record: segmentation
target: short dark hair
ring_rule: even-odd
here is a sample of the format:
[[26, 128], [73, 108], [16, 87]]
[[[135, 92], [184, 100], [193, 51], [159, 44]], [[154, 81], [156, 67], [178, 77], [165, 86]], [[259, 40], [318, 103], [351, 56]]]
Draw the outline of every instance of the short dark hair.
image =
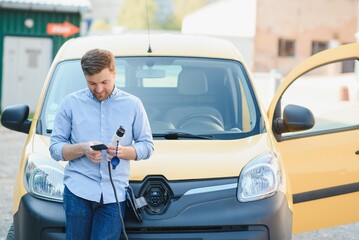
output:
[[108, 68], [112, 73], [115, 69], [114, 58], [114, 56], [110, 51], [102, 49], [93, 49], [88, 51], [87, 51], [84, 55], [81, 60], [81, 66], [83, 71], [85, 75], [90, 75], [90, 76], [98, 73], [102, 71], [103, 69]]

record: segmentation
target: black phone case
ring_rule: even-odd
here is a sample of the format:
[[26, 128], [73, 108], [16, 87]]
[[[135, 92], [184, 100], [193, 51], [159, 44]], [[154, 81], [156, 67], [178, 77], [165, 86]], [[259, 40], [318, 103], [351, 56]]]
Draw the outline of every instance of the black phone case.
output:
[[90, 146], [93, 150], [99, 151], [102, 150], [106, 150], [108, 147], [104, 144], [99, 144]]

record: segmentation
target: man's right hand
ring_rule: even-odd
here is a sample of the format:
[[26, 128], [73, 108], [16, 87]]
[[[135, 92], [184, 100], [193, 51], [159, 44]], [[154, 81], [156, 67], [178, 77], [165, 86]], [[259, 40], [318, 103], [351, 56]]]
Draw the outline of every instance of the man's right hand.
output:
[[103, 159], [103, 155], [101, 151], [97, 151], [92, 149], [90, 146], [102, 143], [100, 142], [88, 142], [84, 144], [84, 150], [86, 157], [90, 160], [95, 163], [101, 163], [102, 159]]
[[103, 160], [103, 155], [101, 151], [96, 151], [94, 150], [89, 146], [99, 144], [102, 142], [94, 141], [89, 141], [91, 142], [86, 142], [74, 144], [68, 144], [64, 145], [62, 153], [65, 160], [73, 160], [85, 155], [89, 160], [95, 163], [99, 163]]

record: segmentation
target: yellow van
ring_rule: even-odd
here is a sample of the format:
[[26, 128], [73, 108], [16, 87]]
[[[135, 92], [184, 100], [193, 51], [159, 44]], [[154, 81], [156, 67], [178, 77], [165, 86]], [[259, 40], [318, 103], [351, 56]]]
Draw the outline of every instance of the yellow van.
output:
[[87, 86], [80, 65], [80, 59], [87, 50], [94, 48], [108, 49], [115, 54], [117, 71], [116, 84], [119, 89], [136, 95], [142, 100], [149, 117], [155, 144], [155, 152], [149, 161], [132, 162], [130, 183], [137, 197], [143, 196], [149, 204], [142, 209], [143, 223], [138, 222], [130, 212], [125, 216], [126, 232], [130, 239], [215, 239], [286, 240], [291, 238], [294, 233], [359, 221], [359, 118], [358, 101], [338, 99], [332, 86], [337, 84], [331, 78], [348, 79], [341, 82], [357, 81], [352, 67], [359, 55], [359, 44], [350, 44], [316, 54], [303, 62], [282, 81], [266, 113], [265, 107], [250, 71], [240, 54], [231, 43], [218, 39], [205, 37], [167, 34], [151, 35], [128, 34], [115, 36], [95, 36], [72, 39], [65, 43], [58, 52], [49, 71], [33, 118], [28, 120], [29, 110], [27, 105], [8, 106], [3, 112], [1, 122], [5, 127], [28, 134], [14, 188], [13, 223], [8, 234], [8, 239], [65, 239], [66, 224], [62, 202], [64, 169], [66, 162], [58, 162], [49, 157], [49, 138], [53, 127], [55, 114], [61, 101], [67, 94]]

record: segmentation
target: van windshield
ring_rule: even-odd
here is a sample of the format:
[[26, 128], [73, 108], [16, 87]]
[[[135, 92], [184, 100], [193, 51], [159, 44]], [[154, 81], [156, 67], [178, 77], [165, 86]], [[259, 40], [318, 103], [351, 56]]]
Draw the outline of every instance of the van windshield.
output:
[[[250, 82], [242, 65], [238, 61], [216, 59], [179, 57], [122, 57], [115, 60], [117, 72], [115, 82], [117, 87], [121, 90], [133, 94], [141, 99], [146, 110], [154, 137], [161, 139], [186, 139], [190, 138], [203, 139], [234, 139], [246, 137], [260, 133], [260, 115]], [[50, 135], [53, 125], [56, 112], [61, 101], [66, 95], [83, 88], [88, 87], [80, 65], [80, 59], [60, 62], [54, 72], [48, 89], [37, 129], [38, 134]]]

